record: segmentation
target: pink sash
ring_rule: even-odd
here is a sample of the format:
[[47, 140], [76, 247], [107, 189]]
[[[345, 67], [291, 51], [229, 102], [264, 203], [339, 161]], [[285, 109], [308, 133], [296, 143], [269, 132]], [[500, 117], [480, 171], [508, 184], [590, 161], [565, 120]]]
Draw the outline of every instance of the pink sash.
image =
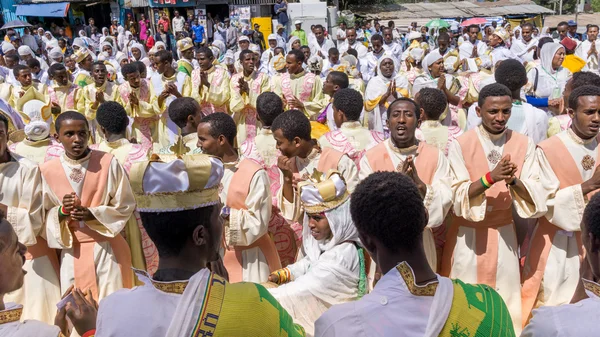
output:
[[[204, 116], [217, 112], [223, 112], [228, 113], [229, 110], [227, 104], [224, 104], [220, 106], [217, 106], [212, 103], [204, 100], [200, 102], [202, 112]], [[225, 69], [221, 67], [212, 66], [214, 67], [214, 75], [211, 82], [211, 87], [220, 87], [223, 81], [225, 73]], [[192, 78], [192, 86], [193, 90], [198, 90], [197, 88], [202, 91], [205, 87], [201, 87], [201, 69], [197, 69], [193, 70], [191, 78]]]
[[[66, 95], [65, 107], [60, 106], [63, 109], [76, 109], [76, 104], [75, 100], [76, 94], [79, 88], [79, 86], [73, 84], [69, 89], [67, 96]], [[59, 105], [60, 105], [60, 103], [56, 94], [55, 90], [56, 89], [49, 85], [48, 89], [48, 93], [51, 101]], [[60, 111], [63, 112], [65, 111]]]
[[[311, 73], [306, 73], [303, 78], [302, 90], [299, 97], [297, 97], [300, 101], [304, 102], [309, 101], [316, 78], [315, 74]], [[287, 100], [292, 100], [295, 96], [291, 88], [291, 79], [289, 73], [285, 73], [281, 75], [282, 77], [282, 92], [286, 99]]]
[[382, 133], [375, 131], [370, 131], [370, 142], [365, 149], [358, 151], [348, 140], [341, 130], [336, 130], [325, 134], [325, 137], [332, 147], [338, 151], [347, 154], [355, 163], [358, 169], [360, 170], [360, 162], [366, 151], [380, 143], [384, 140], [384, 136]]

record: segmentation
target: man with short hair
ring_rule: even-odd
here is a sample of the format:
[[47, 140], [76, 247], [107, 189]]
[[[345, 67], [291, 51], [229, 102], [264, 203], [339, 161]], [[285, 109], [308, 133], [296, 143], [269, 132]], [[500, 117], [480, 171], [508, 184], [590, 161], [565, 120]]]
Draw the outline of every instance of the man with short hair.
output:
[[334, 47], [328, 50], [328, 56], [326, 61], [324, 61], [323, 67], [321, 71], [321, 78], [325, 79], [331, 71], [345, 71], [345, 65], [340, 60], [340, 55], [339, 50]]
[[287, 68], [288, 72], [281, 75], [279, 79], [274, 80], [281, 80], [273, 84], [274, 90], [283, 100], [287, 109], [297, 109], [303, 112], [310, 119], [316, 119], [323, 108], [322, 82], [315, 74], [305, 71], [303, 67], [305, 56], [300, 50], [292, 50], [287, 53], [286, 60]]
[[468, 37], [459, 47], [460, 59], [468, 64], [464, 67], [470, 71], [476, 72], [478, 69], [485, 68], [491, 68], [492, 64], [487, 45], [477, 37], [480, 31], [480, 27], [477, 25], [470, 25], [468, 28]]
[[325, 35], [325, 28], [321, 25], [316, 25], [314, 29], [314, 34], [315, 36], [314, 40], [309, 43], [309, 47], [313, 56], [318, 56], [323, 59], [327, 59], [330, 49], [335, 48], [335, 44], [330, 39], [326, 39], [324, 33]]
[[531, 173], [531, 178], [537, 180], [539, 185], [539, 194], [542, 198], [540, 205], [535, 214], [539, 219], [530, 241], [530, 246], [524, 266], [522, 293], [523, 309], [522, 324], [525, 325], [529, 319], [531, 311], [541, 305], [553, 306], [570, 303], [579, 282], [579, 269], [584, 257], [581, 232], [582, 214], [587, 200], [600, 189], [600, 174], [598, 153], [598, 127], [600, 123], [600, 89], [596, 86], [586, 85], [574, 89], [569, 96], [569, 106], [568, 113], [572, 120], [570, 128], [540, 143], [536, 151], [536, 172]]
[[217, 112], [229, 112], [228, 102], [230, 98], [230, 77], [225, 67], [216, 66], [214, 63], [214, 56], [212, 50], [207, 47], [201, 47], [196, 51], [195, 56], [200, 66], [192, 71], [192, 96], [197, 100], [201, 107], [202, 113], [205, 116]]
[[193, 24], [191, 28], [193, 32], [193, 41], [196, 47], [200, 47], [200, 46], [205, 44], [206, 36], [205, 30], [203, 25], [199, 24], [198, 18], [195, 18]]
[[455, 49], [451, 46], [451, 39], [448, 33], [442, 31], [439, 35], [437, 40], [438, 48], [434, 49], [432, 52], [433, 52], [437, 51], [442, 57], [444, 57]]
[[328, 112], [328, 125], [333, 124], [334, 128], [330, 127], [331, 131], [320, 137], [318, 141], [321, 148], [330, 147], [348, 155], [354, 162], [360, 171], [360, 162], [366, 151], [373, 147], [384, 140], [384, 135], [375, 131], [369, 130], [361, 125], [360, 119], [363, 108], [363, 101], [362, 96], [358, 91], [339, 85], [336, 77], [342, 77], [343, 73], [333, 72], [329, 74], [324, 86], [324, 90], [331, 91], [330, 87], [333, 87], [332, 103], [328, 106], [333, 108], [330, 115]]
[[[393, 36], [393, 32], [391, 28], [385, 27], [382, 32], [384, 42], [383, 47], [384, 50], [395, 57], [397, 61], [400, 60], [403, 52], [403, 48], [400, 44], [394, 41]], [[372, 36], [379, 35], [381, 34], [375, 34]]]
[[447, 238], [444, 248], [441, 274], [460, 279], [465, 282], [485, 284], [497, 290], [506, 303], [511, 316], [514, 329], [519, 335], [521, 329], [521, 289], [519, 276], [520, 270], [516, 230], [513, 221], [513, 206], [521, 218], [532, 218], [541, 206], [537, 190], [539, 182], [533, 179], [529, 181], [529, 173], [535, 171], [535, 144], [531, 139], [507, 128], [512, 108], [512, 91], [498, 82], [485, 86], [480, 93], [476, 112], [482, 119], [482, 125], [466, 132], [450, 145], [448, 157], [452, 168], [452, 189], [454, 197], [454, 219], [448, 229]]
[[564, 38], [568, 37], [569, 33], [569, 26], [568, 22], [564, 21], [560, 21], [557, 26], [556, 31], [558, 34], [558, 38], [553, 40], [557, 43], [560, 43]]
[[539, 41], [538, 38], [534, 37], [532, 33], [534, 28], [532, 23], [526, 22], [521, 25], [521, 39], [514, 39], [510, 48], [510, 49], [514, 54], [525, 62], [531, 62], [534, 60], [534, 56], [537, 50], [537, 46]]
[[201, 153], [201, 149], [198, 146], [198, 139], [196, 131], [197, 128], [203, 115], [201, 111], [200, 106], [196, 100], [191, 97], [179, 97], [170, 104], [168, 109], [169, 119], [179, 127], [179, 135], [173, 143], [159, 150], [158, 154], [176, 154], [180, 145], [182, 149], [186, 149], [181, 153]]
[[48, 91], [49, 99], [52, 105], [53, 114], [56, 115], [68, 110], [75, 110], [77, 106], [78, 93], [80, 89], [78, 85], [72, 82], [67, 69], [62, 63], [56, 63], [51, 65], [48, 71], [49, 79], [51, 83], [48, 87]]
[[232, 26], [229, 18], [225, 18], [224, 21], [226, 28], [226, 45], [227, 49], [232, 49], [230, 50], [236, 51], [237, 49], [238, 37], [238, 32], [236, 27]]
[[[327, 123], [329, 130], [334, 131], [340, 127], [335, 124], [334, 118], [334, 108], [332, 103], [334, 94], [338, 91], [345, 88], [349, 88], [349, 79], [345, 72], [335, 71], [331, 71], [328, 75], [325, 80], [323, 86], [323, 93], [330, 99], [328, 104], [318, 117], [317, 121], [324, 124]], [[362, 112], [362, 105], [361, 110]]]
[[174, 16], [172, 20], [173, 35], [174, 34], [175, 35], [179, 32], [183, 32], [184, 30], [185, 18], [181, 16], [177, 10], [174, 11]]
[[374, 35], [371, 39], [372, 50], [367, 54], [366, 58], [361, 61], [359, 60], [363, 69], [367, 68], [365, 72], [361, 70], [363, 80], [366, 82], [377, 75], [377, 68], [379, 61], [385, 52], [385, 48], [383, 47], [384, 41], [383, 37], [380, 35]]
[[[19, 84], [11, 86], [10, 95], [8, 102], [20, 112], [21, 112], [19, 107], [23, 105], [24, 101], [22, 100], [23, 95], [29, 91], [33, 91], [35, 96], [43, 101], [47, 101], [46, 97], [47, 95], [47, 85], [33, 81], [31, 71], [29, 67], [22, 65], [16, 65], [12, 70], [15, 77]], [[23, 101], [20, 105], [18, 101]]]
[[347, 28], [346, 33], [347, 42], [343, 47], [338, 48], [341, 54], [344, 55], [348, 49], [353, 49], [357, 50], [358, 54], [358, 60], [360, 61], [365, 59], [369, 50], [357, 39], [357, 32], [355, 28]]
[[371, 293], [357, 301], [333, 306], [315, 322], [315, 337], [366, 336], [370, 335], [395, 336], [402, 330], [402, 336], [412, 337], [423, 336], [452, 336], [462, 332], [477, 336], [514, 336], [510, 317], [502, 298], [489, 286], [467, 284], [458, 279], [454, 280], [438, 275], [430, 268], [422, 245], [423, 233], [427, 223], [427, 211], [418, 188], [409, 176], [395, 172], [376, 172], [361, 182], [352, 195], [350, 212], [362, 243], [384, 274]]
[[463, 133], [459, 126], [453, 125], [448, 126], [442, 125], [440, 119], [446, 111], [447, 107], [447, 98], [442, 90], [435, 88], [422, 88], [414, 99], [420, 108], [419, 116], [421, 123], [417, 132], [417, 139], [418, 139], [436, 147], [447, 156], [450, 144], [459, 136]]
[[586, 66], [581, 70], [586, 71], [591, 71], [597, 73], [599, 72], [599, 54], [596, 45], [598, 43], [600, 43], [598, 40], [599, 26], [596, 24], [592, 24], [587, 27], [587, 39], [578, 45], [576, 49], [575, 54], [581, 58], [586, 61]]

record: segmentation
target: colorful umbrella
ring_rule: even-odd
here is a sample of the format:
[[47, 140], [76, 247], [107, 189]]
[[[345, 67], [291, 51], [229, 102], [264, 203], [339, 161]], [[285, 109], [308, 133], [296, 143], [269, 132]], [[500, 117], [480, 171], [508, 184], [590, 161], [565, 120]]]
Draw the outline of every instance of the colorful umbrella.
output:
[[425, 26], [429, 28], [446, 28], [450, 27], [450, 24], [445, 21], [441, 19], [435, 19], [430, 21], [425, 25]]
[[478, 25], [487, 23], [487, 19], [485, 18], [473, 18], [466, 20], [461, 23], [461, 27], [465, 27], [473, 24]]

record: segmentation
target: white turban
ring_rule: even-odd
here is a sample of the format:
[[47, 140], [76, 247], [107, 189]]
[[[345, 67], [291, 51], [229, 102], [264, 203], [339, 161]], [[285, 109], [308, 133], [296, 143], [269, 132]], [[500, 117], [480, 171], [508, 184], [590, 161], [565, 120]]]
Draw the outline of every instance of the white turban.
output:
[[4, 42], [3, 44], [2, 42], [2, 50], [3, 54], [5, 54], [10, 51], [15, 50], [15, 48], [12, 44], [8, 42]]
[[51, 49], [48, 55], [51, 59], [56, 60], [62, 57], [64, 57], [64, 55], [62, 51], [59, 47], [54, 47], [56, 48]]
[[23, 105], [23, 113], [29, 117], [30, 121], [24, 128], [24, 132], [27, 138], [33, 141], [37, 141], [45, 139], [49, 136], [50, 131], [50, 127], [49, 123], [43, 120], [41, 110], [45, 104], [44, 102], [37, 100], [30, 100]]

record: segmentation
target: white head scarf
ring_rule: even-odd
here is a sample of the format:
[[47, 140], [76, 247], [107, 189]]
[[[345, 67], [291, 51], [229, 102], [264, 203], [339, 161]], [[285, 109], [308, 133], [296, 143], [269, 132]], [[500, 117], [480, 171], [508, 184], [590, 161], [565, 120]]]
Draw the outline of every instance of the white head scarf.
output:
[[[45, 31], [43, 37], [42, 36], [42, 41], [45, 43], [49, 43], [49, 41], [54, 40], [56, 40], [53, 36], [51, 32], [49, 31]], [[49, 34], [50, 36], [50, 38], [48, 38], [47, 39], [46, 34]]]
[[87, 49], [87, 45], [85, 41], [81, 38], [80, 39], [79, 37], [74, 39], [72, 45], [74, 46], [78, 46], [80, 48]]
[[543, 37], [548, 37], [551, 35], [547, 32], [549, 31], [549, 27], [542, 27], [542, 30], [541, 28], [540, 33], [538, 37], [542, 38]]
[[[145, 48], [139, 43], [135, 43], [131, 46], [130, 51], [130, 59], [133, 61], [142, 61], [146, 56]], [[134, 48], [139, 50], [141, 54], [139, 60], [136, 60], [133, 55], [131, 51], [131, 49], [135, 49]]]
[[318, 241], [311, 235], [311, 231], [308, 225], [308, 217], [305, 213], [303, 231], [303, 243], [305, 252], [309, 259], [316, 262], [321, 254], [346, 241], [353, 241], [359, 243], [359, 239], [357, 230], [352, 220], [350, 212], [350, 198], [336, 208], [325, 212], [325, 215], [328, 221], [333, 236], [329, 239]]
[[296, 36], [292, 36], [288, 42], [287, 46], [287, 50], [288, 52], [293, 49], [292, 48], [293, 43], [297, 40], [299, 41], [300, 39]]
[[227, 65], [231, 65], [235, 63], [234, 56], [234, 54], [232, 50], [230, 48], [225, 54], [224, 59], [224, 63]]
[[221, 55], [225, 53], [227, 50], [226, 46], [224, 42], [220, 40], [216, 40], [212, 42], [212, 45], [216, 47], [220, 50], [220, 53]]
[[23, 45], [18, 48], [18, 54], [21, 56], [30, 55], [34, 57], [36, 56], [34, 54], [30, 47], [26, 45]]
[[15, 50], [15, 48], [12, 44], [12, 43], [4, 41], [3, 43], [2, 41], [2, 47], [1, 47], [3, 54], [5, 54], [10, 51]]
[[62, 51], [59, 47], [54, 47], [56, 48], [52, 48], [48, 54], [49, 58], [54, 61], [57, 62], [57, 60], [64, 56], [63, 52]]
[[424, 73], [430, 76], [431, 76], [430, 72], [428, 68], [434, 63], [439, 60], [443, 58], [440, 53], [436, 50], [427, 54], [423, 60], [423, 69]]
[[157, 50], [159, 46], [162, 46], [166, 51], [166, 44], [164, 42], [160, 41], [159, 41], [155, 43], [155, 46]]
[[561, 44], [557, 43], [547, 43], [542, 46], [540, 57], [540, 63], [542, 67], [548, 72], [552, 74], [556, 73], [557, 71], [553, 69], [552, 64], [553, 59], [555, 55], [561, 48], [564, 50], [564, 48]]
[[[378, 62], [377, 67], [377, 75], [376, 77], [381, 79], [386, 85], [393, 80], [397, 76], [399, 69], [399, 65], [395, 57], [390, 54], [389, 55], [386, 51], [381, 57]], [[388, 78], [384, 76], [381, 70], [381, 66], [384, 60], [387, 60], [385, 59], [389, 59], [393, 61], [394, 65], [394, 71], [392, 75]]]
[[[116, 51], [113, 45], [108, 41], [105, 41], [100, 44], [100, 52], [99, 56], [102, 55], [103, 55], [104, 58], [107, 59], [116, 55]], [[105, 55], [104, 52], [104, 48], [105, 46], [109, 46], [111, 49], [111, 54], [109, 55]]]

